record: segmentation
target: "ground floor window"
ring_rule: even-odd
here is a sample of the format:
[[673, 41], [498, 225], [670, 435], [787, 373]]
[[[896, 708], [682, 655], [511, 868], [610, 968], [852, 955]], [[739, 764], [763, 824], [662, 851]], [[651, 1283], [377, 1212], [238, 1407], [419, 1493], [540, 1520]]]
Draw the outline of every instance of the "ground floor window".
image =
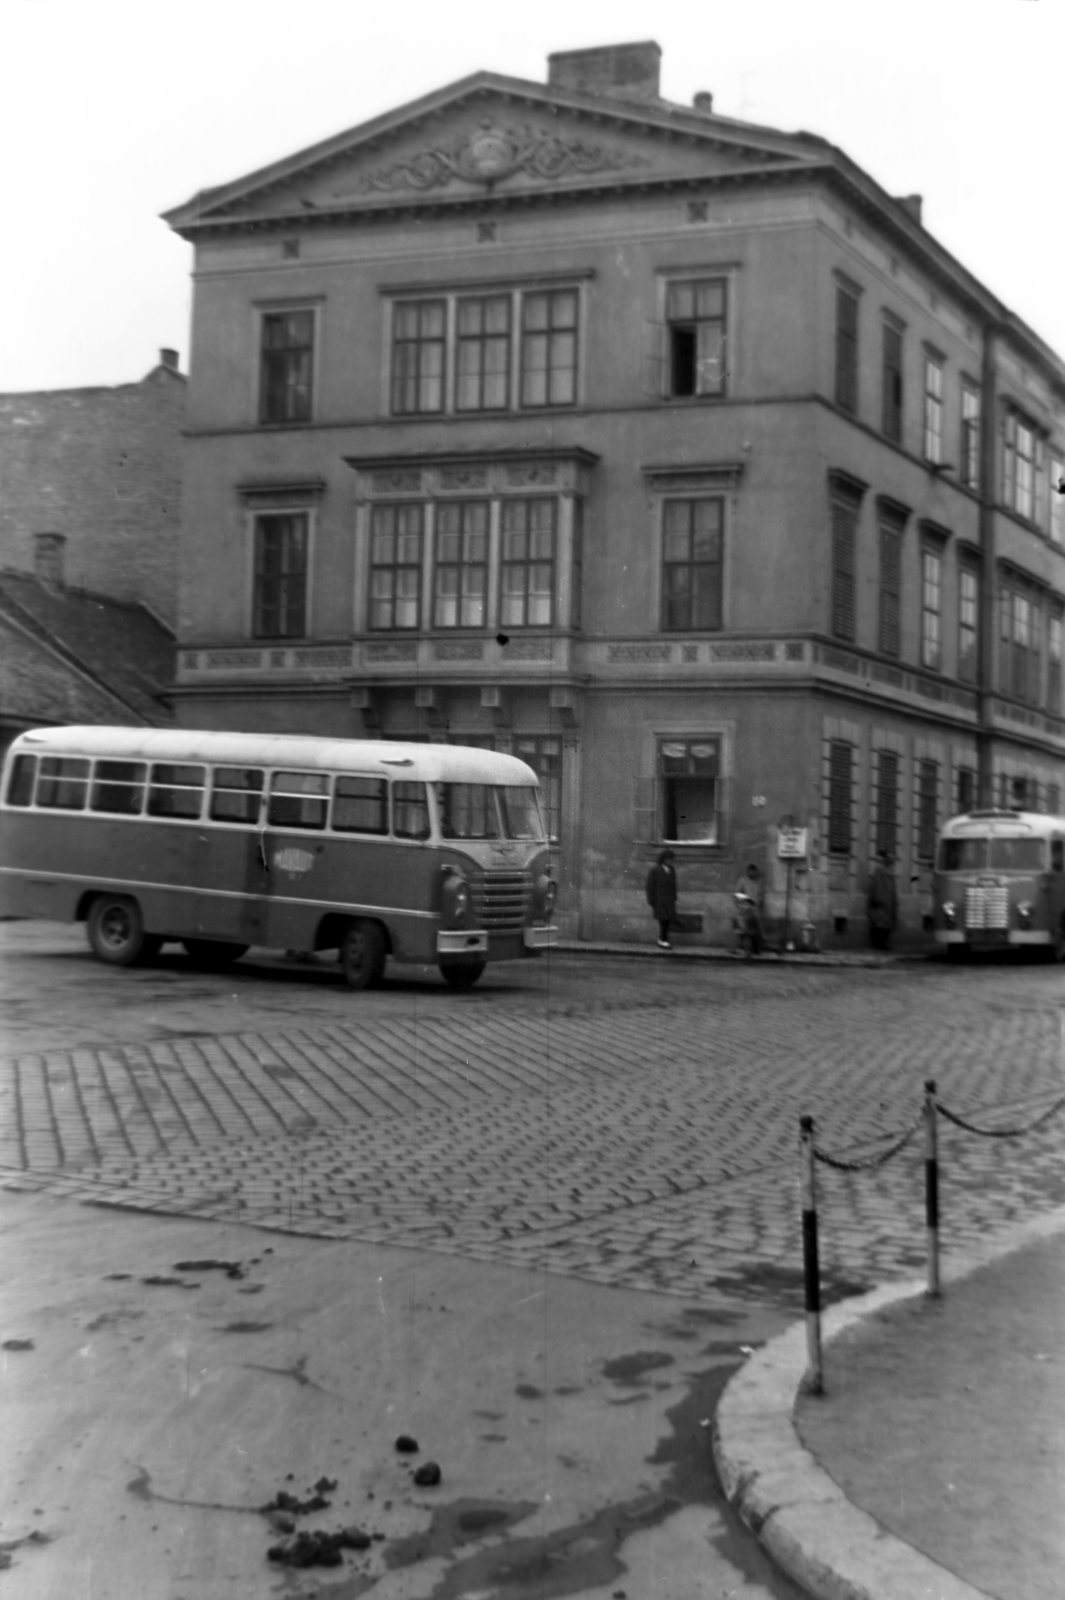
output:
[[659, 837], [666, 841], [711, 844], [721, 842], [721, 809], [720, 738], [709, 737], [683, 740], [661, 739], [658, 748]]
[[956, 795], [955, 799], [956, 813], [960, 814], [972, 811], [976, 804], [976, 774], [973, 768], [966, 766], [959, 766], [956, 773]]
[[562, 741], [558, 736], [519, 736], [514, 739], [512, 749], [514, 755], [528, 764], [536, 773], [539, 780], [539, 797], [547, 838], [556, 843], [560, 836]]
[[852, 854], [853, 836], [853, 784], [854, 746], [847, 740], [831, 740], [829, 748], [828, 800], [828, 850], [830, 855], [848, 857]]
[[917, 821], [917, 860], [930, 864], [934, 860], [936, 843], [939, 776], [939, 764], [932, 760], [921, 760], [918, 765], [916, 801]]
[[893, 751], [882, 749], [878, 753], [876, 785], [875, 851], [877, 855], [886, 852], [893, 860], [898, 855], [899, 816], [899, 756]]

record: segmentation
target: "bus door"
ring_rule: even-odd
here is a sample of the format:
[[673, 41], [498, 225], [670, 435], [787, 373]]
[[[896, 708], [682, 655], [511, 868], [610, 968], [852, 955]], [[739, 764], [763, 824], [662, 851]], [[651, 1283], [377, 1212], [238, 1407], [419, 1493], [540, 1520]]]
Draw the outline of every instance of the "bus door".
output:
[[319, 771], [288, 770], [271, 773], [263, 830], [260, 835], [261, 856], [266, 865], [265, 909], [266, 927], [264, 942], [272, 946], [312, 948], [324, 904], [341, 903], [336, 868], [325, 834], [328, 815], [331, 776]]
[[193, 891], [192, 913], [196, 936], [259, 945], [265, 944], [266, 911], [269, 882], [261, 817], [265, 775], [263, 769], [219, 766], [214, 772], [206, 826], [197, 831], [189, 875]]

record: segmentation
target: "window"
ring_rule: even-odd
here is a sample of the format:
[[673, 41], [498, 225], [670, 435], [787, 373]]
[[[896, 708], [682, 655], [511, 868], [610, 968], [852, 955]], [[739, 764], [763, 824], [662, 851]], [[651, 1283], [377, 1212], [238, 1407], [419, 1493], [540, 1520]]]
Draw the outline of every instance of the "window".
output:
[[876, 803], [875, 838], [875, 851], [877, 855], [886, 851], [894, 860], [898, 852], [898, 809], [899, 758], [896, 753], [882, 748], [878, 753], [875, 797]]
[[542, 496], [528, 499], [504, 500], [502, 507], [502, 538], [500, 622], [503, 627], [548, 626], [552, 624], [555, 564], [556, 500]]
[[662, 626], [665, 631], [715, 630], [722, 627], [723, 595], [723, 501], [719, 498], [665, 500], [663, 512], [663, 593]]
[[937, 815], [938, 807], [939, 765], [935, 760], [922, 760], [918, 763], [916, 804], [917, 814], [917, 860], [930, 864], [934, 861], [938, 821]]
[[320, 830], [325, 828], [330, 780], [326, 774], [302, 772], [281, 772], [274, 775], [271, 784], [267, 816], [268, 824], [278, 827]]
[[853, 840], [853, 791], [854, 747], [849, 741], [831, 740], [829, 748], [828, 802], [828, 851], [830, 855], [848, 857], [852, 854]]
[[859, 303], [857, 294], [841, 284], [837, 284], [836, 295], [835, 392], [836, 404], [842, 409], [853, 414], [858, 409], [858, 317]]
[[943, 409], [943, 363], [941, 358], [926, 351], [924, 363], [924, 405], [923, 450], [925, 460], [934, 464], [942, 463]]
[[1042, 610], [1033, 594], [1007, 581], [1000, 588], [1000, 685], [1003, 691], [1023, 700], [1038, 702], [1041, 688], [1040, 656], [1041, 652]]
[[378, 504], [372, 508], [371, 534], [370, 608], [369, 623], [370, 629], [395, 629], [418, 628], [420, 619], [421, 581], [423, 549], [423, 506], [419, 504]]
[[892, 323], [885, 322], [883, 329], [882, 401], [882, 430], [886, 437], [898, 443], [902, 437], [903, 378], [902, 363], [902, 331]]
[[1037, 474], [1041, 479], [1043, 445], [1031, 424], [1017, 412], [1010, 410], [1005, 415], [1003, 455], [1003, 499], [1008, 508], [1031, 520], [1036, 514]]
[[147, 767], [144, 763], [101, 760], [95, 763], [89, 808], [93, 811], [129, 815], [138, 815], [143, 806]]
[[[1060, 814], [1061, 800], [1061, 792], [1059, 784], [1054, 783], [1047, 785], [1047, 808], [1049, 813], [1056, 816]], [[1063, 870], [1065, 866], [1065, 846], [1061, 840], [1054, 840], [1052, 850], [1054, 870]]]
[[263, 770], [221, 767], [214, 771], [209, 815], [213, 820], [236, 824], [257, 824], [259, 817], [264, 780]]
[[726, 279], [711, 279], [668, 283], [666, 294], [667, 351], [669, 394], [674, 397], [724, 395], [726, 385]]
[[303, 636], [306, 626], [305, 614], [308, 534], [308, 517], [306, 513], [273, 513], [255, 518], [255, 557], [253, 603], [253, 637], [267, 639], [297, 638]]
[[976, 774], [973, 768], [965, 766], [958, 766], [956, 773], [956, 812], [962, 815], [973, 810], [976, 804]]
[[398, 837], [422, 840], [429, 838], [430, 830], [427, 792], [424, 782], [400, 781], [392, 785], [393, 832]]
[[560, 835], [562, 740], [556, 736], [522, 736], [514, 739], [512, 748], [514, 755], [531, 767], [539, 779], [539, 795], [544, 823], [549, 840], [557, 842]]
[[511, 326], [511, 296], [503, 295], [460, 299], [457, 304], [455, 411], [503, 410], [509, 405]]
[[500, 837], [500, 824], [495, 787], [486, 784], [446, 782], [437, 786], [441, 837], [447, 839], [480, 840], [496, 839]]
[[901, 579], [902, 523], [882, 508], [879, 529], [879, 649], [883, 653], [897, 658], [901, 652]]
[[851, 497], [835, 494], [832, 502], [831, 630], [834, 637], [846, 641], [854, 641], [856, 632], [856, 617], [855, 606], [856, 594], [855, 565], [858, 510], [858, 502]]
[[151, 770], [147, 809], [149, 815], [157, 817], [198, 818], [201, 813], [206, 783], [206, 768], [202, 766], [165, 763], [153, 763]]
[[979, 582], [977, 572], [971, 566], [963, 565], [959, 567], [959, 624], [958, 647], [958, 677], [967, 682], [975, 682], [977, 677]]
[[310, 421], [311, 416], [314, 324], [314, 313], [311, 309], [263, 314], [262, 322], [259, 419], [262, 424], [284, 424]]
[[25, 807], [31, 805], [37, 762], [34, 756], [18, 755], [13, 762], [8, 784], [6, 799], [7, 805]]
[[334, 831], [384, 836], [388, 831], [387, 784], [384, 779], [369, 777], [338, 777], [335, 781], [331, 823]]
[[1063, 647], [1065, 647], [1065, 613], [1059, 610], [1051, 613], [1048, 620], [1047, 677], [1047, 707], [1051, 712], [1061, 715], [1063, 710]]
[[923, 666], [935, 672], [941, 669], [942, 556], [939, 550], [925, 547], [922, 553], [921, 661]]
[[523, 407], [534, 408], [573, 404], [576, 398], [577, 344], [577, 291], [569, 289], [526, 293], [522, 302], [521, 372], [521, 403]]
[[971, 489], [978, 489], [980, 484], [980, 430], [981, 402], [979, 389], [968, 379], [962, 382], [961, 399], [960, 482]]
[[482, 501], [441, 503], [436, 510], [436, 527], [434, 627], [481, 627], [485, 624], [488, 524], [488, 503]]
[[1065, 494], [1059, 492], [1059, 487], [1065, 479], [1065, 468], [1060, 458], [1050, 457], [1050, 473], [1049, 494], [1050, 500], [1049, 523], [1049, 533], [1052, 541], [1060, 545], [1065, 543]]
[[720, 836], [720, 741], [716, 739], [664, 740], [659, 744], [658, 765], [660, 839], [673, 842], [717, 844]]
[[86, 804], [90, 764], [88, 760], [76, 758], [41, 757], [35, 804], [41, 807], [60, 809], [83, 810]]
[[399, 415], [441, 412], [444, 401], [447, 303], [444, 299], [398, 302], [393, 311], [392, 388], [392, 412]]
[[584, 503], [582, 499], [574, 499], [572, 503], [572, 574], [570, 616], [571, 627], [578, 630], [582, 624], [583, 546], [583, 515]]

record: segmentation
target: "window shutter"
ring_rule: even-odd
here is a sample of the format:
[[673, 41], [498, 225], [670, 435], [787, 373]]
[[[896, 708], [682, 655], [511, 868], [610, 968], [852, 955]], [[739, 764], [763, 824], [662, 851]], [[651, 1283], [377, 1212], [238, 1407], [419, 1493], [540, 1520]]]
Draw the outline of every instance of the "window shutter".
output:
[[841, 408], [853, 413], [857, 410], [857, 351], [858, 329], [858, 302], [855, 296], [841, 286], [837, 290], [836, 367], [836, 402]]
[[901, 568], [901, 533], [897, 528], [882, 524], [880, 531], [880, 648], [883, 653], [897, 657], [900, 653], [900, 590]]
[[832, 564], [831, 625], [833, 635], [841, 640], [854, 641], [856, 628], [855, 609], [855, 555], [857, 507], [846, 501], [836, 498], [832, 504]]
[[853, 747], [849, 742], [833, 740], [830, 746], [829, 773], [828, 848], [830, 854], [849, 856], [852, 852], [852, 797]]

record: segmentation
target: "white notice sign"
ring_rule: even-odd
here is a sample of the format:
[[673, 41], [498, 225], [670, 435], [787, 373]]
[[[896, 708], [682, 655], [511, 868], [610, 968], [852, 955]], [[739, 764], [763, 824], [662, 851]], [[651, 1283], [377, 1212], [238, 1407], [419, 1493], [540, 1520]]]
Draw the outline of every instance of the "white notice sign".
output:
[[800, 859], [805, 858], [807, 851], [807, 828], [785, 828], [781, 827], [778, 833], [778, 858], [783, 859]]

